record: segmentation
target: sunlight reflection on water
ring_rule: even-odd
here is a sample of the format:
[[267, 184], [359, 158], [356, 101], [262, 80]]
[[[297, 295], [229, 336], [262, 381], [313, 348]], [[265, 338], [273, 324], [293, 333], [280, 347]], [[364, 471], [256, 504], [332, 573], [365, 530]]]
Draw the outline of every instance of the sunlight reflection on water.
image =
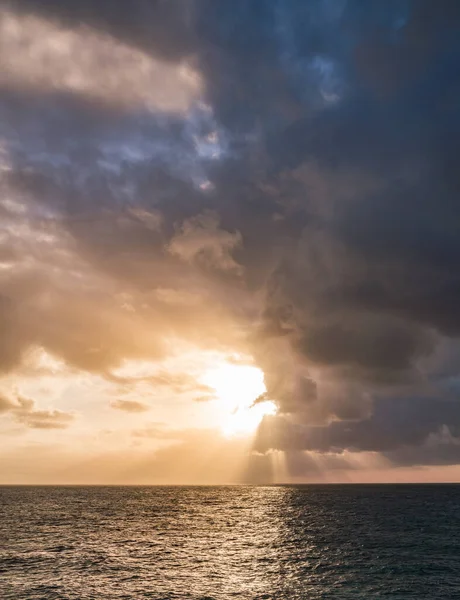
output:
[[332, 486], [276, 487], [220, 487], [0, 488], [0, 584], [1, 598], [6, 600], [184, 598], [271, 598], [275, 599], [354, 598], [458, 598], [460, 583], [457, 560], [460, 553], [460, 542], [455, 534], [460, 524], [460, 486]]

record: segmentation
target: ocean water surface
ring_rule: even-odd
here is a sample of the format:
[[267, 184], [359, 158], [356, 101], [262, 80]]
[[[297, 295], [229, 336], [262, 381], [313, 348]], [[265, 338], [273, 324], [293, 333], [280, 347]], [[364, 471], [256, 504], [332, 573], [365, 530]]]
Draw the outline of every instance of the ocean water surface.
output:
[[378, 598], [432, 600], [460, 599], [460, 486], [451, 485], [330, 486], [127, 487], [0, 487], [0, 596], [1, 600], [206, 599], [371, 599]]

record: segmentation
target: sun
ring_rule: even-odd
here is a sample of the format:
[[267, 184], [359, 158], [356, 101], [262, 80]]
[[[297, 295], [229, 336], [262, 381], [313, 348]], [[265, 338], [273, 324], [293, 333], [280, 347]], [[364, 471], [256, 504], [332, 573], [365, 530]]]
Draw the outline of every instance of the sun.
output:
[[226, 436], [246, 435], [255, 431], [260, 423], [264, 416], [276, 414], [276, 406], [273, 401], [267, 400], [254, 402], [266, 392], [264, 377], [262, 370], [254, 366], [225, 364], [209, 370], [202, 381], [214, 390], [222, 409], [222, 421], [221, 428]]

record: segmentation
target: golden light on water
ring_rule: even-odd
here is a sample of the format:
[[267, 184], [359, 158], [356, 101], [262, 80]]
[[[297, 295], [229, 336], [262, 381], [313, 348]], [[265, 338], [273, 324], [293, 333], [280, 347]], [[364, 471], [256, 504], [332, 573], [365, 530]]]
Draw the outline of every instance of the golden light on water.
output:
[[202, 381], [216, 392], [217, 400], [220, 404], [222, 409], [222, 421], [221, 426], [223, 433], [228, 436], [246, 435], [255, 431], [260, 423], [264, 416], [276, 414], [276, 405], [270, 400], [254, 403], [256, 399], [263, 395], [266, 391], [263, 371], [255, 366], [225, 364], [209, 370]]

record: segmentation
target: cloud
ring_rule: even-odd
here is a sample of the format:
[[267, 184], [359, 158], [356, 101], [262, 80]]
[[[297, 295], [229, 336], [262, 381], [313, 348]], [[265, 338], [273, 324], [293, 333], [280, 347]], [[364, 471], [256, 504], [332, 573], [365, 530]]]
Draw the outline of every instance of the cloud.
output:
[[232, 251], [242, 243], [242, 238], [239, 232], [229, 232], [219, 228], [219, 216], [214, 211], [209, 211], [185, 221], [179, 231], [172, 239], [168, 247], [170, 253], [190, 262], [196, 262], [206, 267], [216, 268], [225, 271], [241, 274], [242, 268], [231, 255]]
[[15, 404], [7, 398], [3, 396], [0, 396], [0, 413], [5, 413], [11, 411], [14, 407], [15, 409]]
[[422, 454], [426, 453], [426, 446], [431, 439], [443, 431], [448, 431], [448, 438], [444, 439], [444, 444], [457, 446], [460, 439], [460, 419], [458, 401], [428, 397], [424, 398], [409, 398], [381, 398], [375, 401], [372, 412], [367, 418], [356, 420], [335, 420], [328, 425], [312, 426], [288, 417], [275, 417], [264, 422], [256, 446], [260, 450], [270, 448], [293, 451], [306, 450], [316, 452], [324, 452], [341, 453], [345, 451], [360, 452], [382, 452], [397, 464], [399, 458], [407, 454], [407, 448], [413, 447], [412, 455], [415, 459], [418, 448]]
[[131, 363], [127, 363], [120, 368], [106, 375], [106, 379], [116, 385], [116, 393], [132, 393], [134, 389], [136, 394], [141, 390], [149, 397], [153, 391], [163, 393], [169, 393], [175, 396], [185, 395], [199, 402], [209, 401], [215, 399], [215, 390], [200, 381], [201, 372], [186, 372], [187, 364], [181, 368], [177, 366], [176, 369], [162, 367], [157, 363], [149, 363], [143, 364], [137, 360]]
[[10, 414], [17, 422], [30, 429], [64, 429], [68, 427], [75, 418], [75, 414], [55, 409], [51, 410], [43, 410], [37, 409], [35, 401], [30, 399], [18, 396], [15, 400], [11, 400], [4, 397], [0, 397], [0, 413]]
[[150, 410], [149, 406], [141, 402], [136, 401], [119, 399], [115, 401], [111, 402], [111, 407], [115, 409], [131, 413], [141, 413], [146, 412]]
[[429, 334], [423, 330], [411, 327], [401, 320], [382, 317], [349, 315], [335, 323], [327, 322], [323, 325], [316, 323], [307, 329], [297, 343], [298, 350], [313, 363], [332, 366], [344, 366], [360, 369], [357, 375], [362, 377], [364, 371], [368, 371], [372, 375], [374, 371], [382, 370], [388, 374], [411, 369], [415, 360], [420, 356], [431, 352], [432, 346]]
[[4, 10], [0, 19], [0, 86], [11, 86], [31, 92], [42, 90], [64, 92], [85, 96], [96, 101], [131, 108], [144, 108], [152, 110], [186, 111], [198, 96], [200, 85], [199, 75], [187, 64], [172, 64], [153, 57], [137, 48], [122, 43], [108, 34], [86, 26], [76, 24], [74, 28], [33, 15]]
[[121, 0], [102, 0], [96, 5], [89, 0], [58, 2], [54, 0], [16, 0], [12, 2], [6, 0], [5, 5], [27, 14], [32, 13], [57, 22], [62, 25], [73, 27], [84, 24], [121, 40], [123, 44], [140, 47], [149, 52], [159, 56], [165, 60], [176, 61], [192, 53], [195, 39], [193, 28], [196, 4], [194, 0], [173, 0], [167, 3], [147, 3], [137, 0], [129, 7]]

